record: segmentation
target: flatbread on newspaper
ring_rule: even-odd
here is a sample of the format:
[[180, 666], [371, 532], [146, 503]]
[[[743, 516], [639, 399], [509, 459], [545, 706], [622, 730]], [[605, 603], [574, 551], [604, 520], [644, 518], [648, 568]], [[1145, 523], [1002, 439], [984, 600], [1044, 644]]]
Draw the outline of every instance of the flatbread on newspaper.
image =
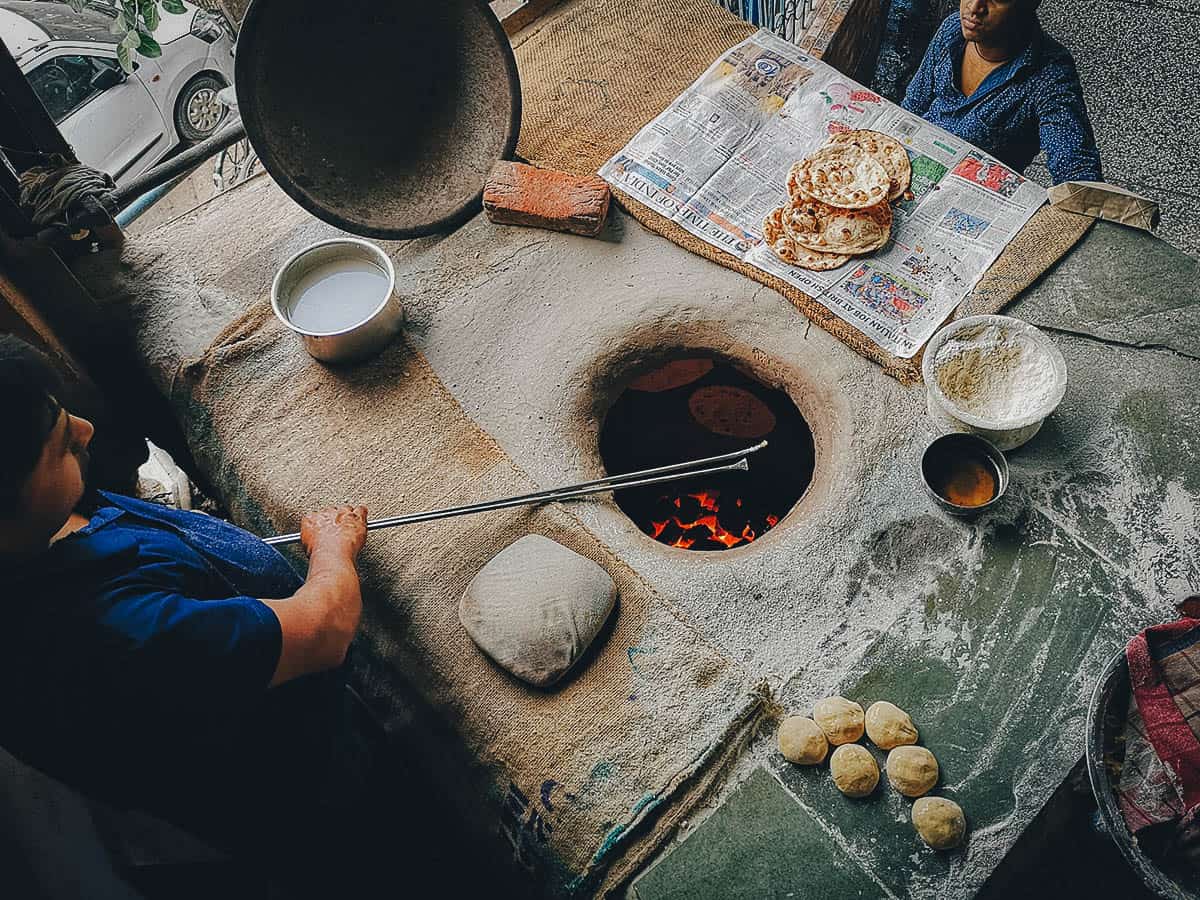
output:
[[825, 146], [794, 165], [788, 174], [787, 187], [793, 199], [803, 195], [840, 208], [861, 210], [887, 200], [891, 180], [882, 165], [860, 148], [847, 144]]
[[824, 253], [847, 254], [860, 254], [872, 252], [884, 246], [890, 238], [892, 211], [886, 200], [868, 209], [847, 209], [835, 207], [810, 198], [800, 197], [792, 201], [782, 214], [782, 223], [787, 236], [799, 246]]
[[834, 270], [849, 261], [850, 256], [816, 251], [799, 245], [788, 236], [783, 224], [783, 217], [785, 209], [781, 207], [772, 211], [763, 222], [763, 232], [766, 243], [775, 255], [788, 264], [815, 271]]
[[852, 130], [833, 135], [829, 141], [829, 145], [840, 145], [845, 144], [857, 147], [865, 152], [883, 166], [889, 176], [890, 184], [887, 200], [892, 202], [900, 198], [909, 187], [911, 180], [911, 166], [909, 157], [902, 144], [890, 136], [880, 132], [871, 130]]

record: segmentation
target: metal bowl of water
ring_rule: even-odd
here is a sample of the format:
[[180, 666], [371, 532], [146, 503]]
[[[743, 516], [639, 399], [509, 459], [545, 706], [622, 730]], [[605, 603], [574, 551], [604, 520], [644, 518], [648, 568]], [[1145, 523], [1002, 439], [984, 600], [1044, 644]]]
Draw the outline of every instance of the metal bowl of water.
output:
[[319, 242], [300, 251], [283, 264], [272, 283], [271, 300], [274, 313], [287, 328], [301, 336], [306, 349], [315, 358], [327, 363], [349, 363], [363, 360], [379, 352], [395, 337], [403, 322], [403, 309], [395, 293], [395, 272], [390, 259], [380, 248], [367, 241], [350, 238], [339, 238]]

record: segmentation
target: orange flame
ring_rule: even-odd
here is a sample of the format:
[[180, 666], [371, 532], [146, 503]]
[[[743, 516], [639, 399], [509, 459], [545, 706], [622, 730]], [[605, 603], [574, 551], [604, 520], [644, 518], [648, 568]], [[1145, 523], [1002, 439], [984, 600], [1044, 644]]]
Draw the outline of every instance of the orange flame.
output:
[[676, 516], [674, 520], [677, 525], [685, 531], [702, 526], [710, 532], [711, 539], [730, 547], [734, 546], [742, 540], [739, 536], [731, 534], [721, 525], [715, 513], [698, 517], [695, 521], [688, 523], [683, 522]]
[[[721, 544], [727, 548], [754, 541], [759, 534], [747, 523], [739, 534], [727, 530], [721, 523], [718, 517], [720, 506], [718, 502], [720, 491], [708, 489], [685, 495], [671, 498], [663, 496], [660, 501], [672, 503], [676, 509], [682, 511], [685, 497], [695, 501], [701, 510], [692, 521], [686, 521], [682, 515], [672, 515], [661, 521], [651, 521], [647, 533], [653, 538], [678, 548], [689, 549], [701, 541], [708, 540]], [[765, 518], [767, 528], [775, 527], [780, 517], [768, 514]], [[682, 533], [672, 540], [666, 530], [673, 525]], [[734, 505], [739, 508], [744, 505], [741, 497], [734, 499]], [[707, 536], [697, 537], [695, 529], [705, 529]]]

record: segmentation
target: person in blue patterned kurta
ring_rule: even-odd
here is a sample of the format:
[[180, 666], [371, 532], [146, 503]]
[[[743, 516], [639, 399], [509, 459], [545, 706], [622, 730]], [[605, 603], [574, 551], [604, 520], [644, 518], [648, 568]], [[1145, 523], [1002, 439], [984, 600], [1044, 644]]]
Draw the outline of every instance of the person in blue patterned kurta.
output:
[[1068, 50], [1043, 31], [1035, 13], [1040, 0], [960, 0], [960, 10], [943, 20], [908, 88], [902, 106], [977, 146], [1018, 172], [1026, 168], [1040, 149], [1046, 152], [1046, 163], [1054, 184], [1070, 180], [1103, 181], [1100, 160], [1074, 62]]
[[345, 658], [359, 621], [363, 599], [355, 562], [366, 537], [366, 509], [343, 507], [306, 515], [301, 530], [310, 565], [303, 579], [281, 554], [256, 537], [219, 519], [90, 489], [86, 480], [93, 425], [60, 405], [61, 383], [46, 356], [12, 335], [0, 335], [0, 597], [4, 644], [0, 657], [0, 745], [17, 758], [95, 799], [157, 815], [258, 866], [291, 884], [339, 885], [315, 896], [356, 896], [341, 866], [363, 836], [344, 820], [371, 823], [363, 797], [369, 770], [345, 691]]

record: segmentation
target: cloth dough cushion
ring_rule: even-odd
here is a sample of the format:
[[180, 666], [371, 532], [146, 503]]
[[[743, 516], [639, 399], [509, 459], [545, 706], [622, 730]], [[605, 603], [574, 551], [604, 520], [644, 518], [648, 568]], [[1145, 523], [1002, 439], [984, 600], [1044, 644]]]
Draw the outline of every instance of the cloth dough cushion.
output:
[[586, 651], [611, 614], [617, 599], [616, 583], [600, 565], [541, 535], [526, 535], [495, 555], [472, 580], [460, 602], [459, 616], [464, 629], [483, 652], [514, 676], [538, 687], [547, 687], [559, 681]]

